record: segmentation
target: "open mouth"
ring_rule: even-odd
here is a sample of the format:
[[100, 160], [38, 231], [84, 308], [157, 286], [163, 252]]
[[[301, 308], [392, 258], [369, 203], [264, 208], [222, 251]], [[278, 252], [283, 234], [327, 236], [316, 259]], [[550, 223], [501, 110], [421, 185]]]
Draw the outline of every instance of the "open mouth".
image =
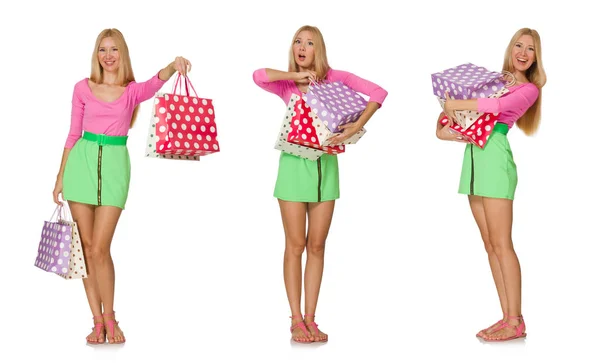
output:
[[528, 61], [529, 60], [527, 60], [523, 58], [516, 58], [518, 63], [518, 64], [522, 65], [526, 65]]
[[104, 61], [104, 64], [108, 66], [111, 66], [115, 64], [115, 61]]
[[306, 56], [304, 55], [298, 55], [298, 59], [301, 61], [304, 61], [306, 58]]

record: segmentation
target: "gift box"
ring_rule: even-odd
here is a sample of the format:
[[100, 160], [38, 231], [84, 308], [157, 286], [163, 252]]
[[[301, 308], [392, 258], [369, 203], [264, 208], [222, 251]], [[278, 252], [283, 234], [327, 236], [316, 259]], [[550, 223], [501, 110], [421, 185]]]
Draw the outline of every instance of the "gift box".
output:
[[339, 145], [331, 145], [329, 138], [334, 135], [324, 124], [324, 122], [311, 110], [303, 99], [299, 98], [293, 105], [294, 111], [290, 125], [291, 129], [288, 135], [287, 141], [294, 144], [310, 147], [322, 150], [326, 153], [334, 155], [344, 152], [345, 148], [344, 145], [356, 143], [367, 131], [363, 128]]
[[[165, 157], [193, 160], [198, 160], [198, 156], [202, 156], [215, 153], [220, 151], [217, 134], [217, 129], [213, 104], [211, 99], [202, 98], [198, 97], [187, 76], [183, 77], [179, 75], [175, 83], [173, 94], [157, 93], [154, 100], [154, 109], [146, 152], [147, 156], [165, 155]], [[178, 86], [186, 89], [185, 94], [176, 94]], [[195, 96], [190, 96], [189, 87], [194, 91]]]
[[[487, 142], [499, 117], [499, 113], [494, 114], [488, 113], [484, 113], [468, 128], [462, 128], [459, 124], [454, 124], [449, 130], [466, 138], [470, 142], [483, 149]], [[440, 121], [441, 125], [445, 125], [449, 122], [446, 115]]]
[[490, 71], [483, 67], [480, 67], [471, 63], [466, 63], [431, 75], [433, 87], [433, 93], [438, 97], [445, 99], [445, 92], [448, 91], [450, 99], [456, 99], [487, 98], [507, 85], [503, 73]]
[[[456, 121], [463, 129], [467, 129], [481, 117], [483, 113], [475, 111], [469, 110], [458, 110], [454, 112], [456, 117]], [[489, 98], [499, 98], [503, 95], [509, 92], [509, 91], [506, 87], [502, 87], [500, 90], [490, 95]], [[439, 104], [443, 108], [445, 104], [445, 98], [437, 97]]]
[[341, 82], [329, 82], [315, 83], [311, 82], [309, 86], [308, 91], [303, 98], [315, 115], [320, 118], [324, 125], [333, 133], [338, 133], [342, 131], [338, 127], [347, 123], [357, 121], [360, 116], [366, 107], [367, 103], [362, 96], [352, 89]]

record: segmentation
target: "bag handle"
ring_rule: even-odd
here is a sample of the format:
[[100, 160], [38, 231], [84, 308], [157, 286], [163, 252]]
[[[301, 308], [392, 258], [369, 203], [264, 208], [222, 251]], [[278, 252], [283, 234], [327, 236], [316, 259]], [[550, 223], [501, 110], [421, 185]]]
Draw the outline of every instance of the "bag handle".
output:
[[[193, 91], [196, 98], [198, 95], [193, 86], [187, 75], [183, 76], [178, 71], [178, 75], [175, 83], [173, 89], [173, 94], [182, 94], [182, 88], [185, 87], [185, 96], [191, 96], [189, 89], [190, 86]], [[179, 93], [175, 93], [177, 92], [177, 88], [179, 85]], [[189, 83], [189, 88], [188, 86]]]
[[64, 211], [64, 204], [61, 202], [55, 209], [52, 215], [48, 221], [51, 222], [53, 221], [55, 216], [57, 215], [57, 221], [63, 217], [62, 219], [64, 219], [65, 216]]

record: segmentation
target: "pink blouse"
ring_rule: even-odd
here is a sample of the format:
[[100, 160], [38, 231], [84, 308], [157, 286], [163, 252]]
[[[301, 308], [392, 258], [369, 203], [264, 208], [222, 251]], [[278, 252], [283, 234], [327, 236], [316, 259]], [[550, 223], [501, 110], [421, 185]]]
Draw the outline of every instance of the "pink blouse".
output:
[[478, 98], [478, 112], [489, 113], [500, 113], [498, 122], [507, 124], [510, 129], [519, 118], [523, 116], [528, 109], [534, 104], [538, 97], [539, 91], [536, 85], [532, 83], [525, 83], [509, 87], [509, 92], [497, 99], [487, 98]]
[[[327, 74], [326, 79], [333, 82], [338, 81], [343, 83], [354, 90], [369, 96], [369, 101], [376, 102], [381, 106], [388, 94], [388, 92], [376, 84], [348, 72], [330, 69]], [[296, 94], [302, 96], [302, 94], [293, 80], [283, 80], [270, 82], [266, 73], [266, 69], [262, 68], [255, 71], [253, 75], [254, 82], [263, 89], [279, 96], [287, 104], [292, 94]]]
[[72, 103], [71, 124], [69, 133], [64, 147], [71, 149], [82, 136], [83, 131], [114, 136], [124, 136], [128, 134], [134, 108], [142, 102], [152, 97], [166, 82], [158, 78], [158, 73], [147, 81], [139, 83], [131, 82], [127, 85], [122, 95], [116, 100], [112, 102], [107, 102], [100, 100], [93, 95], [86, 78], [76, 83], [73, 94]]

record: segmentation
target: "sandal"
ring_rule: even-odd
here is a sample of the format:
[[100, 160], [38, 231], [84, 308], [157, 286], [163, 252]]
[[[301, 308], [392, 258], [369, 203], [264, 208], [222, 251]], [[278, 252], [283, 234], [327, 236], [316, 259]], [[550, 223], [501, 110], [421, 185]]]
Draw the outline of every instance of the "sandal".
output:
[[[508, 316], [507, 321], [502, 323], [499, 328], [494, 331], [496, 332], [507, 327], [511, 326], [515, 328], [515, 334], [504, 338], [495, 338], [487, 336], [482, 336], [482, 339], [488, 342], [498, 342], [507, 341], [520, 338], [523, 338], [527, 336], [527, 333], [525, 333], [525, 324], [522, 315], [518, 316]], [[516, 320], [521, 322], [515, 326], [514, 325], [507, 323], [511, 320]]]
[[[103, 317], [101, 316], [93, 316], [94, 328], [93, 326], [92, 331], [96, 333], [96, 339], [95, 341], [91, 340], [89, 334], [86, 338], [87, 343], [93, 345], [104, 344], [106, 340], [105, 337], [106, 332], [105, 332], [104, 328]], [[99, 322], [96, 320], [98, 319], [102, 320]]]
[[[316, 333], [312, 336], [317, 336], [321, 333], [319, 329], [318, 330], [318, 325], [313, 319], [313, 321], [305, 325], [313, 327], [313, 329], [315, 332]], [[315, 342], [323, 343], [328, 341], [328, 336], [327, 334], [323, 334], [325, 335], [325, 339], [320, 340], [316, 340], [316, 337], [314, 341]], [[305, 314], [304, 317], [313, 317], [314, 320], [315, 315], [313, 314]]]
[[504, 314], [502, 319], [493, 324], [488, 327], [481, 330], [476, 334], [476, 337], [483, 337], [485, 331], [489, 330], [493, 327], [496, 326], [496, 328], [492, 330], [489, 334], [492, 334], [500, 329], [498, 326], [501, 326], [504, 321], [506, 318], [506, 314]]
[[[298, 340], [298, 337], [296, 337], [292, 336], [292, 339], [294, 342], [301, 343], [305, 344], [312, 343], [311, 336], [303, 320], [300, 320], [297, 324], [293, 325], [290, 329], [291, 334], [294, 330], [298, 328], [301, 329], [305, 336], [308, 341], [304, 341]], [[290, 318], [295, 319], [293, 318], [298, 318], [302, 319], [302, 318], [301, 314], [300, 316], [290, 316]]]
[[[109, 344], [122, 344], [125, 343], [125, 339], [124, 335], [122, 341], [116, 341], [114, 337], [114, 331], [115, 325], [118, 325], [118, 321], [115, 320], [115, 313], [114, 311], [111, 313], [107, 314], [103, 314], [103, 316], [105, 320], [105, 324], [108, 329], [107, 334], [107, 340], [109, 340]], [[109, 338], [108, 333], [109, 330], [110, 332], [111, 338]], [[113, 342], [111, 343], [110, 340], [112, 338]]]

